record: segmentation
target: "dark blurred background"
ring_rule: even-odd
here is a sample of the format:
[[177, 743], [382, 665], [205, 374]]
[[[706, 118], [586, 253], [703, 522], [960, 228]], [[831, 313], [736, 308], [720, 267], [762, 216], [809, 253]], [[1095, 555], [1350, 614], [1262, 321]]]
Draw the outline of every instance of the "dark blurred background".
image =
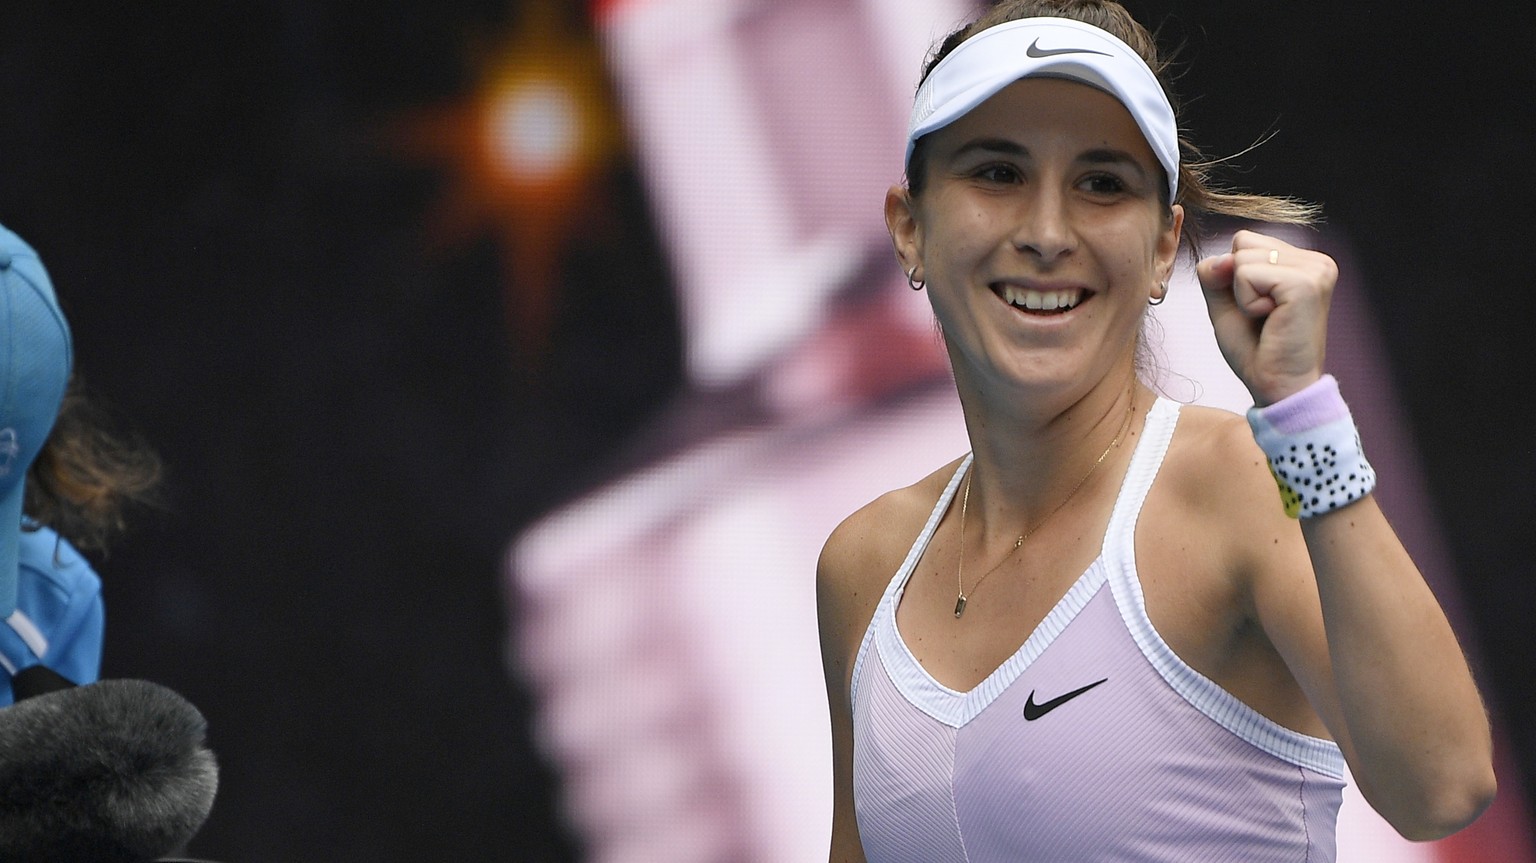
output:
[[[167, 460], [167, 506], [103, 561], [109, 624], [104, 675], [154, 678], [183, 692], [207, 713], [224, 774], [219, 802], [192, 851], [227, 860], [574, 861], [580, 849], [558, 818], [556, 781], [532, 741], [526, 692], [505, 670], [500, 558], [514, 531], [579, 487], [604, 457], [664, 406], [683, 381], [679, 326], [666, 268], [622, 128], [608, 155], [592, 165], [565, 229], [541, 235], [549, 265], [529, 266], [526, 216], [477, 198], [451, 147], [422, 146], [476, 86], [487, 56], [531, 24], [520, 0], [371, 3], [311, 0], [91, 3], [6, 3], [0, 21], [0, 217], [43, 253], [75, 329], [78, 371], [96, 394], [137, 427]], [[1532, 208], [1536, 17], [1527, 3], [1464, 4], [1453, 12], [1410, 4], [1169, 2], [1128, 4], [1181, 51], [1187, 127], [1215, 156], [1236, 152], [1271, 131], [1274, 138], [1236, 163], [1235, 184], [1317, 200], [1355, 249], [1460, 584], [1460, 606], [1480, 677], [1527, 779], [1536, 775], [1536, 706], [1531, 697], [1536, 445], [1531, 444]], [[586, 4], [542, 4], [574, 44], [590, 37]]]

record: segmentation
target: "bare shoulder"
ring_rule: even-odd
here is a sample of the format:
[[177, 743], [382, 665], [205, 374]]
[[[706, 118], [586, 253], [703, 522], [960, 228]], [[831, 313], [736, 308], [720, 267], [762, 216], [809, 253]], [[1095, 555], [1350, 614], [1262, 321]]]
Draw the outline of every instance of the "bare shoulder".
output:
[[1255, 442], [1245, 417], [1223, 410], [1199, 406], [1186, 406], [1181, 409], [1179, 428], [1164, 465], [1173, 490], [1190, 505], [1231, 517], [1241, 517], [1247, 513], [1243, 503], [1255, 503], [1259, 515], [1271, 515], [1279, 510], [1277, 492], [1264, 455]]
[[869, 586], [865, 582], [875, 580], [879, 582], [877, 593], [883, 591], [886, 582], [895, 572], [922, 528], [958, 465], [958, 460], [933, 472], [915, 484], [885, 493], [845, 518], [834, 530], [824, 545], [818, 565], [819, 592], [850, 596], [856, 595]]
[[1228, 411], [1198, 406], [1182, 407], [1178, 429], [1159, 477], [1166, 477], [1166, 490], [1197, 536], [1219, 550], [1229, 572], [1250, 574], [1257, 558], [1272, 558], [1276, 546], [1301, 548], [1301, 537], [1295, 521], [1285, 516], [1275, 481], [1244, 417]]
[[817, 570], [817, 604], [825, 660], [830, 662], [839, 657], [851, 657], [878, 601], [917, 537], [957, 467], [958, 459], [934, 472], [913, 485], [887, 492], [844, 519], [831, 534], [822, 549]]

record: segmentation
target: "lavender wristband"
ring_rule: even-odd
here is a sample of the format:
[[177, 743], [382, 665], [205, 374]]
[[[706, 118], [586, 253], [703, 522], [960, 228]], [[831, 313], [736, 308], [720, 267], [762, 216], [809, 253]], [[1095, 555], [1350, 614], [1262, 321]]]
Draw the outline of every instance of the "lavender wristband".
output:
[[1271, 405], [1248, 409], [1247, 419], [1280, 490], [1286, 514], [1293, 518], [1308, 518], [1338, 509], [1369, 494], [1377, 484], [1375, 471], [1365, 459], [1356, 425], [1332, 375], [1325, 375], [1310, 386]]

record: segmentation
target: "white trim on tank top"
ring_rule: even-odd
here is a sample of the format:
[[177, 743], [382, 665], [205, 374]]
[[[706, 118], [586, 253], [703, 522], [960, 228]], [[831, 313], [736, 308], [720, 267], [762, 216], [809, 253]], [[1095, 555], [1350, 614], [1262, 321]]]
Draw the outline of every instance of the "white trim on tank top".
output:
[[1117, 497], [1099, 555], [1014, 653], [974, 688], [964, 693], [938, 683], [917, 661], [897, 630], [894, 612], [915, 567], [952, 500], [974, 457], [969, 454], [963, 459], [941, 495], [925, 525], [885, 591], [859, 646], [851, 681], [851, 698], [856, 702], [865, 659], [872, 643], [895, 687], [912, 706], [949, 727], [960, 728], [985, 709], [1044, 652], [1107, 581], [1121, 618], [1138, 647], [1156, 671], [1184, 700], [1214, 722], [1254, 746], [1282, 760], [1341, 781], [1345, 776], [1343, 756], [1336, 743], [1288, 729], [1263, 716], [1181, 660], [1163, 639], [1149, 620], [1135, 564], [1134, 539], [1137, 517], [1163, 459], [1177, 423], [1179, 404], [1160, 397], [1149, 410], [1142, 434]]

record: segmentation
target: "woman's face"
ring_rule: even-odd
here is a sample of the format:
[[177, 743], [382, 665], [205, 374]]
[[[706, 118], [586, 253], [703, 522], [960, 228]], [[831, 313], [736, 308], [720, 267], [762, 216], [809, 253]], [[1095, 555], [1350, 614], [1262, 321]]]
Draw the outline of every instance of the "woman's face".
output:
[[886, 217], [904, 267], [918, 266], [948, 344], [958, 380], [975, 375], [1017, 385], [1068, 385], [1102, 380], [1120, 361], [1132, 361], [1140, 323], [1149, 299], [1159, 297], [1172, 271], [1182, 223], [1182, 208], [1163, 206], [1159, 194], [1166, 182], [1158, 162], [1130, 113], [1115, 97], [1086, 85], [1061, 79], [1032, 78], [1013, 83], [958, 120], [926, 137], [927, 182], [921, 197], [913, 201], [899, 186], [887, 194]]

